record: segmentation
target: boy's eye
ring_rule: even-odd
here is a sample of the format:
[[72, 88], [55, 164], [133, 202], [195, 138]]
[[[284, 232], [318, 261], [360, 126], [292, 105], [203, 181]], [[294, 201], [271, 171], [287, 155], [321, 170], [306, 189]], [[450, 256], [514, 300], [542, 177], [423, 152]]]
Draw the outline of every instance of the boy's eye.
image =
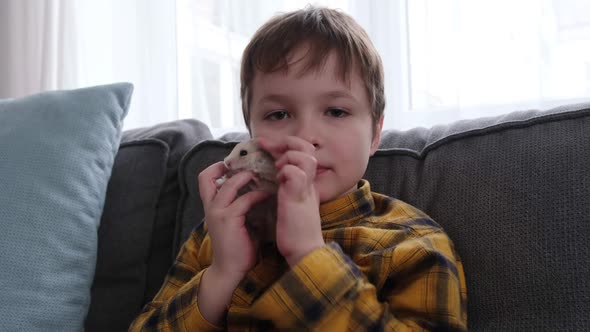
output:
[[282, 120], [288, 117], [288, 115], [287, 111], [279, 110], [280, 111], [275, 111], [269, 114], [264, 118], [266, 119], [275, 121], [279, 120]]
[[330, 108], [327, 112], [328, 115], [330, 116], [339, 118], [347, 116], [348, 114], [349, 113], [344, 110], [339, 108]]

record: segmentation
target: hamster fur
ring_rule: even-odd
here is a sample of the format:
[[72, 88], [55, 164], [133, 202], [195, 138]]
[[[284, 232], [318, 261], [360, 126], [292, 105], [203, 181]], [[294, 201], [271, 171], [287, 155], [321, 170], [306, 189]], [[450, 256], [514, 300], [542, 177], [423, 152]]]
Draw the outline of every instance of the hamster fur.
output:
[[249, 191], [256, 190], [266, 191], [272, 194], [270, 197], [252, 207], [250, 211], [246, 214], [246, 226], [253, 241], [261, 248], [275, 241], [277, 206], [277, 198], [276, 194], [278, 187], [276, 176], [275, 160], [269, 153], [259, 148], [253, 140], [250, 140], [238, 143], [230, 153], [224, 160], [225, 165], [228, 170], [224, 176], [216, 180], [218, 188], [222, 186], [225, 181], [234, 175], [242, 171], [252, 171], [255, 175], [254, 179], [252, 180], [237, 193], [241, 195]]

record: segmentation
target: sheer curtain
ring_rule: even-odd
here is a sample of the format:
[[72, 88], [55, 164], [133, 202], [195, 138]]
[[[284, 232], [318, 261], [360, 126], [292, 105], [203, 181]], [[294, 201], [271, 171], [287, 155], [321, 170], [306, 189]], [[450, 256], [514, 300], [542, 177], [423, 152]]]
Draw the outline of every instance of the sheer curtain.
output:
[[565, 103], [588, 100], [590, 95], [590, 15], [590, 1], [583, 0], [251, 0], [0, 0], [0, 98], [15, 97], [46, 90], [74, 88], [123, 81], [132, 82], [135, 86], [131, 108], [125, 123], [125, 130], [183, 118], [196, 118], [208, 124], [215, 134], [244, 129], [239, 98], [239, 65], [242, 51], [254, 31], [274, 14], [299, 8], [311, 3], [340, 9], [350, 14], [367, 30], [383, 59], [385, 71], [386, 107], [385, 128], [405, 129], [531, 108], [543, 108]]
[[0, 0], [0, 98], [14, 98], [45, 90], [64, 89], [76, 87], [77, 63], [78, 58], [75, 45], [76, 38], [73, 5], [71, 1], [52, 0], [48, 1], [24, 0]]
[[129, 112], [125, 122], [125, 130], [178, 119], [176, 48], [176, 9], [174, 1], [148, 0], [0, 0], [0, 98], [18, 97], [46, 90], [69, 89], [125, 81], [133, 83], [135, 87]]
[[77, 45], [79, 52], [78, 80], [80, 87], [122, 81], [134, 83], [134, 91], [130, 109], [124, 125], [125, 129], [148, 126], [158, 123], [178, 119], [176, 44], [176, 14], [174, 1], [154, 0], [74, 0], [78, 32]]
[[[590, 2], [581, 0], [372, 0], [313, 1], [313, 3], [341, 9], [350, 14], [367, 30], [384, 61], [387, 104], [385, 122], [385, 128], [406, 129], [417, 126], [429, 126], [461, 119], [495, 115], [521, 109], [553, 107], [560, 104], [588, 100], [590, 95], [590, 15]], [[219, 132], [243, 127], [239, 104], [239, 59], [244, 46], [257, 27], [275, 13], [303, 7], [308, 1], [287, 1], [177, 0], [179, 71], [179, 110], [183, 116], [203, 119]]]
[[587, 100], [590, 95], [590, 3], [584, 0], [496, 0], [492, 1], [448, 0], [413, 0], [407, 2], [409, 71], [409, 106], [405, 111], [412, 117], [428, 116], [437, 122], [504, 113], [515, 109], [544, 108]]

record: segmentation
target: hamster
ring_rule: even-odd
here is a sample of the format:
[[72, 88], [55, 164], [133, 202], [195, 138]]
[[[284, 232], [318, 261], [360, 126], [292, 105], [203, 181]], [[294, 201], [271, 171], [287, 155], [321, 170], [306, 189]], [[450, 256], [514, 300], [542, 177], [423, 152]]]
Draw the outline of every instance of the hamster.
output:
[[271, 196], [263, 201], [254, 205], [246, 215], [246, 226], [253, 241], [257, 244], [259, 248], [263, 248], [267, 245], [275, 242], [277, 208], [277, 198], [278, 182], [276, 176], [277, 172], [274, 158], [267, 152], [263, 150], [252, 140], [248, 140], [237, 144], [227, 157], [223, 160], [228, 171], [225, 175], [215, 181], [218, 188], [222, 186], [225, 181], [234, 175], [242, 171], [251, 171], [255, 173], [255, 177], [245, 186], [238, 192], [238, 196], [253, 190], [260, 190], [270, 192]]
[[227, 157], [224, 158], [224, 163], [228, 171], [224, 176], [216, 180], [216, 183], [219, 188], [228, 178], [241, 171], [252, 171], [257, 175], [249, 185], [251, 190], [260, 190], [267, 191], [271, 193], [276, 193], [278, 187], [276, 177], [277, 172], [274, 158], [267, 152], [258, 147], [254, 140], [248, 140], [237, 144]]

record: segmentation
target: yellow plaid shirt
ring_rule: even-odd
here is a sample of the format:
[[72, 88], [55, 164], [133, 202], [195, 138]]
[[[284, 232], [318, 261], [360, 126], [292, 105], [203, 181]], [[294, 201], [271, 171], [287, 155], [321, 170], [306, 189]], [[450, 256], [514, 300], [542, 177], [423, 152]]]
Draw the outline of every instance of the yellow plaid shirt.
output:
[[223, 327], [213, 326], [202, 317], [197, 307], [197, 294], [203, 272], [211, 263], [212, 246], [205, 227], [195, 229], [184, 245], [159, 292], [132, 324], [130, 331], [265, 331], [279, 329], [295, 330], [346, 331], [384, 330], [391, 331], [466, 331], [466, 289], [462, 265], [451, 241], [440, 226], [421, 211], [399, 200], [371, 192], [369, 183], [362, 179], [357, 191], [320, 206], [323, 234], [327, 245], [309, 254], [291, 269], [274, 248], [268, 252], [240, 283], [233, 295]]

